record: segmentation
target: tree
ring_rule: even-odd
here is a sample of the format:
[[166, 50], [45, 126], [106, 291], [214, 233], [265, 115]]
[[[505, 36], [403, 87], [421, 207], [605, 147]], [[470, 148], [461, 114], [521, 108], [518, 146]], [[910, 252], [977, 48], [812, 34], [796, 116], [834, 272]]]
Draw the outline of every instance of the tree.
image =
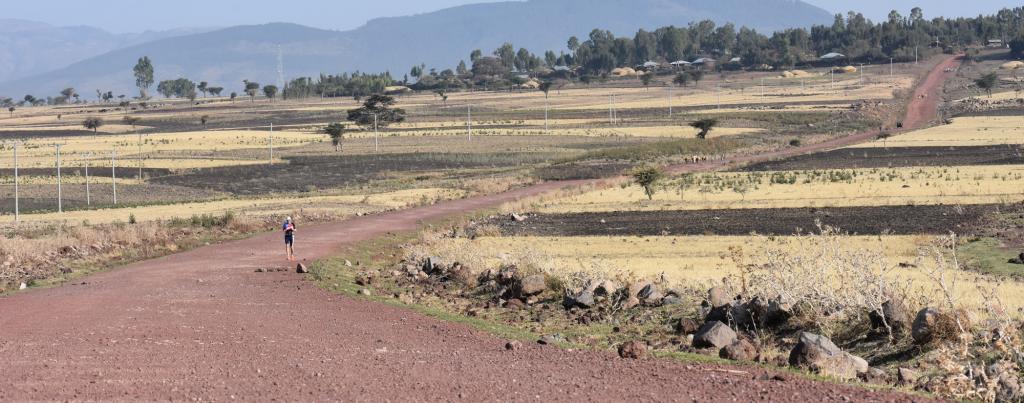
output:
[[1021, 31], [1017, 36], [1009, 42], [1009, 44], [1012, 54], [1018, 57], [1024, 57], [1024, 31]]
[[124, 116], [122, 119], [123, 122], [131, 126], [132, 126], [133, 131], [135, 129], [137, 124], [141, 121], [141, 118], [136, 117], [132, 116]]
[[195, 93], [196, 87], [195, 83], [190, 80], [183, 78], [172, 80], [165, 80], [160, 82], [157, 86], [157, 91], [165, 97], [170, 98], [176, 97], [181, 98], [193, 98]]
[[7, 107], [11, 117], [13, 117], [13, 115], [16, 110], [17, 109], [13, 106]]
[[200, 117], [200, 121], [201, 125], [205, 127], [209, 120], [209, 116], [207, 115], [203, 115]]
[[98, 117], [88, 117], [82, 123], [83, 127], [94, 131], [94, 133], [97, 133], [98, 129], [104, 125], [103, 119]]
[[237, 97], [238, 96], [237, 92], [231, 92], [230, 97], [231, 102], [233, 103]]
[[653, 73], [646, 73], [642, 75], [641, 74], [641, 79], [642, 83], [649, 92], [649, 87], [652, 82], [653, 78]]
[[267, 98], [272, 100], [275, 99], [278, 92], [278, 87], [274, 85], [267, 85], [262, 88], [262, 90], [264, 94]]
[[442, 100], [445, 108], [446, 106], [447, 108], [447, 101], [449, 97], [448, 92], [447, 94], [447, 89], [442, 88], [440, 89], [435, 90], [435, 94], [439, 96]]
[[203, 81], [198, 84], [197, 89], [201, 92], [203, 93], [203, 97], [205, 98], [208, 91], [208, 82], [204, 81]]
[[707, 118], [695, 121], [689, 124], [690, 127], [700, 130], [701, 131], [697, 134], [697, 138], [702, 139], [706, 139], [708, 134], [719, 124], [718, 120], [713, 118]]
[[641, 187], [649, 200], [653, 200], [653, 196], [656, 192], [655, 185], [664, 177], [664, 173], [659, 168], [652, 166], [641, 166], [633, 170], [632, 175], [635, 184]]
[[424, 72], [424, 68], [420, 65], [415, 65], [411, 68], [409, 76], [410, 75], [418, 80], [423, 76]]
[[405, 110], [400, 108], [393, 107], [396, 102], [393, 97], [385, 95], [376, 94], [369, 97], [360, 108], [349, 110], [347, 120], [364, 127], [368, 127], [376, 124], [380, 127], [385, 127], [393, 123], [398, 123], [405, 120]]
[[469, 72], [468, 67], [464, 60], [461, 60], [456, 69], [456, 74], [461, 77], [463, 77], [467, 76]]
[[690, 79], [690, 76], [688, 72], [682, 72], [677, 74], [673, 80], [673, 83], [679, 86], [685, 87], [688, 83]]
[[473, 62], [472, 72], [477, 78], [503, 76], [509, 71], [498, 58], [492, 57], [482, 57]]
[[341, 152], [343, 148], [343, 138], [346, 128], [343, 123], [331, 123], [323, 129], [323, 133], [324, 133], [330, 136], [333, 145], [335, 146], [336, 152]]
[[207, 90], [210, 94], [216, 97], [219, 97], [224, 89], [223, 87], [208, 87]]
[[250, 96], [251, 102], [254, 102], [254, 99], [258, 92], [260, 88], [260, 84], [257, 82], [251, 82], [247, 80], [243, 80], [244, 88], [245, 93]]
[[992, 72], [982, 76], [980, 79], [975, 80], [975, 85], [987, 93], [989, 97], [992, 97], [993, 91], [998, 85], [999, 78], [996, 72]]
[[484, 55], [480, 49], [476, 49], [471, 52], [470, 57], [470, 62], [474, 62], [478, 59]]
[[154, 83], [154, 69], [151, 61], [147, 55], [139, 59], [133, 70], [136, 81], [136, 85], [140, 92], [140, 98], [146, 98], [148, 90]]
[[691, 78], [694, 83], [696, 87], [703, 78], [705, 73], [701, 70], [697, 70], [691, 73]]

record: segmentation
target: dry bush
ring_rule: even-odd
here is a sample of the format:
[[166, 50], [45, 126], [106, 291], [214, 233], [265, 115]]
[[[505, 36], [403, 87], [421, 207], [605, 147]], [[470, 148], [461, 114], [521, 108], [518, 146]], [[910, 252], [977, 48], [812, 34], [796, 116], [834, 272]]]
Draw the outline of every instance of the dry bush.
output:
[[832, 336], [842, 327], [864, 320], [869, 312], [881, 312], [882, 305], [891, 298], [909, 295], [910, 281], [898, 275], [879, 250], [852, 250], [844, 245], [844, 235], [834, 228], [819, 226], [820, 233], [795, 236], [796, 247], [778, 248], [769, 243], [759, 254], [757, 264], [747, 265], [737, 282], [747, 295], [768, 300], [778, 299], [794, 305], [798, 317], [825, 335]]

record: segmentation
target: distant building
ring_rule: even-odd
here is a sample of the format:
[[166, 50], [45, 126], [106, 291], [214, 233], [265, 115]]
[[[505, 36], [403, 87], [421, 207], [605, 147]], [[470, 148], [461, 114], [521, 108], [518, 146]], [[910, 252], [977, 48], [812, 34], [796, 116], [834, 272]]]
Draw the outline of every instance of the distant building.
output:
[[834, 60], [846, 58], [846, 55], [844, 55], [840, 53], [833, 52], [824, 55], [819, 58], [822, 60]]
[[989, 39], [987, 42], [987, 47], [992, 48], [1004, 48], [1005, 46], [1004, 42], [1000, 39]]

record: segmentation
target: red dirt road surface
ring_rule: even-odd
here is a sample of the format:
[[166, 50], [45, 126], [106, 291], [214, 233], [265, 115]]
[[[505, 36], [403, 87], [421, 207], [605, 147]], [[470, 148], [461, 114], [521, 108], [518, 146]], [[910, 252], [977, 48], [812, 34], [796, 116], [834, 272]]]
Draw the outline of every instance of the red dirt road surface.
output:
[[[89, 277], [75, 285], [30, 291], [0, 298], [0, 400], [209, 400], [484, 401], [640, 400], [645, 401], [916, 401], [921, 397], [820, 382], [751, 367], [737, 367], [656, 360], [622, 360], [610, 352], [565, 350], [531, 344], [517, 351], [505, 351], [504, 341], [486, 333], [390, 306], [330, 294], [291, 272], [255, 273], [256, 268], [283, 267], [280, 234], [269, 234], [135, 264]], [[300, 228], [297, 238], [300, 257], [310, 260], [327, 256], [346, 244], [416, 227], [421, 223], [584, 182], [547, 183], [498, 195], [463, 200], [331, 224]], [[925, 90], [941, 84], [942, 74], [924, 81]], [[838, 142], [823, 148], [808, 146], [802, 153], [838, 146]], [[756, 159], [782, 157], [781, 152]], [[937, 66], [939, 74], [951, 61]]]

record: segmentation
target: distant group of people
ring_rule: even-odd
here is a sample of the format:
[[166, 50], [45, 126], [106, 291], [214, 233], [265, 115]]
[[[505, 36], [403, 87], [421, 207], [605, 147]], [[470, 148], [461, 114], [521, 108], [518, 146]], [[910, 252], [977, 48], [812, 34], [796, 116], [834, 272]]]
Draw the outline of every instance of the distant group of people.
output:
[[684, 158], [684, 162], [693, 164], [711, 161], [716, 161], [723, 160], [725, 157], [718, 155], [711, 156], [703, 155], [697, 155], [693, 156]]

